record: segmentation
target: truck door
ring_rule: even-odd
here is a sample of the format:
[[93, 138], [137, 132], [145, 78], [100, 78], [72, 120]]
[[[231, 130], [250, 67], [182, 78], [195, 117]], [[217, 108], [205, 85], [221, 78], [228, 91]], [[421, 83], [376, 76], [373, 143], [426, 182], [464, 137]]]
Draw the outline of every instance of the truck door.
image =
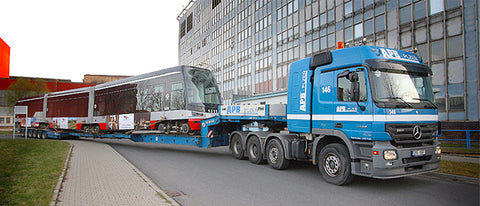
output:
[[312, 102], [312, 132], [315, 134], [322, 134], [331, 135], [333, 131], [331, 130], [334, 128], [333, 117], [334, 86], [335, 88], [334, 81], [334, 77], [335, 71], [325, 72], [322, 73], [320, 69], [315, 70], [314, 80], [314, 84]]
[[350, 139], [372, 140], [372, 123], [373, 119], [372, 104], [368, 86], [368, 78], [366, 78], [366, 68], [362, 67], [354, 67], [335, 71], [334, 77], [335, 85], [335, 94], [333, 106], [333, 117], [334, 129], [343, 131]]

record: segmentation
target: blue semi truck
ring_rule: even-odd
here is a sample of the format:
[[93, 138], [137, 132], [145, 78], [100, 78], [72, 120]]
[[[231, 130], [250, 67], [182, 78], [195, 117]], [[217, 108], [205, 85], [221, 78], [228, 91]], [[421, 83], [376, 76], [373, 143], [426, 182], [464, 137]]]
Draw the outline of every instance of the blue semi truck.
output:
[[[440, 130], [431, 81], [432, 72], [416, 54], [393, 49], [371, 46], [360, 46], [325, 52], [291, 63], [289, 74], [288, 91], [283, 104], [220, 105], [217, 115], [201, 120], [201, 135], [178, 131], [178, 133], [162, 131], [163, 126], [156, 130], [134, 130], [123, 133], [100, 133], [90, 130], [78, 131], [35, 128], [30, 133], [40, 137], [61, 138], [67, 136], [76, 136], [106, 138], [126, 138], [139, 142], [190, 145], [206, 148], [221, 146], [228, 146], [233, 156], [238, 159], [248, 158], [252, 163], [259, 164], [266, 162], [275, 169], [286, 169], [292, 160], [309, 161], [318, 166], [323, 178], [331, 184], [342, 185], [349, 183], [354, 175], [385, 179], [424, 173], [438, 170], [441, 152], [440, 143], [436, 140]], [[251, 124], [261, 125], [262, 129], [251, 130]]]
[[[338, 185], [348, 184], [354, 175], [388, 179], [438, 170], [441, 150], [437, 137], [440, 130], [431, 81], [432, 72], [416, 54], [393, 49], [371, 46], [360, 46], [321, 53], [292, 63], [290, 67], [286, 104], [246, 105], [221, 106], [219, 110], [220, 116], [202, 121], [202, 135], [207, 136], [228, 138], [233, 156], [239, 159], [247, 157], [251, 162], [259, 164], [266, 160], [274, 169], [286, 169], [292, 160], [307, 160], [318, 166], [323, 177], [327, 182]], [[241, 126], [255, 121], [270, 129], [266, 131], [248, 132]]]

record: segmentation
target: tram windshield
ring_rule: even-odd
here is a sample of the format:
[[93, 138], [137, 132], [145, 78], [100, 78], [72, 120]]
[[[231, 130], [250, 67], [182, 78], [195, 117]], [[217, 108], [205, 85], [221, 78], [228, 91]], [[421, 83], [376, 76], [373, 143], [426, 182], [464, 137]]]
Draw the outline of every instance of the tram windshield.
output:
[[207, 70], [198, 69], [194, 68], [186, 68], [185, 75], [185, 79], [187, 90], [187, 103], [190, 104], [218, 105], [221, 104], [220, 99], [220, 95], [215, 78], [211, 72]]

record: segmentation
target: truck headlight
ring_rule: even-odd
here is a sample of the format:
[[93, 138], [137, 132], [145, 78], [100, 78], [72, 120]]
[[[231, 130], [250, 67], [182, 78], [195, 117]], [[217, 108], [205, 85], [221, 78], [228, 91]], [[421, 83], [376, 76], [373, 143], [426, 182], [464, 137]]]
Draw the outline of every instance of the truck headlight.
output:
[[435, 154], [441, 154], [441, 146], [436, 146], [435, 150]]
[[395, 150], [386, 150], [382, 153], [384, 153], [384, 159], [387, 160], [396, 160], [397, 158], [397, 154]]

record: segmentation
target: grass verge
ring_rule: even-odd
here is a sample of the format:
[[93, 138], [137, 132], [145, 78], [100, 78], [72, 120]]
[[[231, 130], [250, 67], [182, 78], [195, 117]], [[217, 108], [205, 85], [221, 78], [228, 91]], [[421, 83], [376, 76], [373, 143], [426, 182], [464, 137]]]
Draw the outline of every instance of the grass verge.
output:
[[31, 139], [27, 140], [19, 139], [14, 140], [6, 139], [0, 139], [0, 205], [49, 205], [56, 185], [62, 170], [70, 147], [69, 143], [55, 140], [37, 140]]
[[459, 162], [451, 161], [441, 160], [440, 165], [440, 170], [437, 172], [443, 173], [457, 175], [475, 178], [480, 178], [480, 164], [471, 163], [465, 162]]

